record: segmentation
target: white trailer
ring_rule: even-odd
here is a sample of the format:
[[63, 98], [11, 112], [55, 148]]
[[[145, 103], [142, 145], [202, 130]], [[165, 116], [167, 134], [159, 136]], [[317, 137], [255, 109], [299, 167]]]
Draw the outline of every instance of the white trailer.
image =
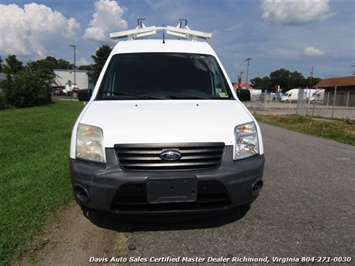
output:
[[323, 103], [324, 99], [324, 95], [325, 91], [324, 89], [316, 89], [315, 91], [310, 98], [310, 103]]
[[90, 82], [88, 74], [91, 71], [85, 70], [76, 70], [75, 73], [75, 77], [74, 75], [74, 71], [72, 70], [58, 69], [54, 69], [54, 74], [56, 75], [55, 79], [55, 83], [59, 86], [73, 88], [71, 89], [77, 88], [81, 89], [88, 88], [93, 88], [94, 86]]
[[[302, 98], [302, 100], [306, 101], [310, 100], [311, 101], [316, 99], [317, 97], [317, 93], [320, 91], [316, 89], [305, 89], [297, 88], [299, 89], [294, 88], [296, 89], [292, 89], [286, 92], [284, 96], [282, 96], [280, 101], [283, 102], [296, 102], [300, 99]], [[324, 91], [323, 93], [323, 98], [324, 96]], [[302, 96], [302, 92], [303, 90], [303, 94]]]

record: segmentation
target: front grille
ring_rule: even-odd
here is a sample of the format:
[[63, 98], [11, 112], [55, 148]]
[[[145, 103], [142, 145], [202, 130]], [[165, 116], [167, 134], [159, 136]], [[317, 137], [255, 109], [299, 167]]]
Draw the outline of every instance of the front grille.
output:
[[[116, 144], [114, 147], [120, 164], [123, 169], [137, 171], [164, 171], [195, 170], [206, 169], [216, 167], [220, 164], [224, 148], [224, 143], [175, 143], [173, 144]], [[177, 151], [181, 154], [181, 158], [177, 160], [164, 160], [159, 156], [166, 151]]]
[[196, 202], [177, 203], [149, 204], [147, 201], [146, 183], [138, 184], [127, 184], [121, 187], [117, 192], [111, 204], [112, 211], [127, 212], [159, 211], [163, 211], [202, 210], [223, 209], [230, 206], [231, 202], [227, 193], [224, 187], [221, 183], [213, 181], [203, 181], [198, 183], [198, 194]]

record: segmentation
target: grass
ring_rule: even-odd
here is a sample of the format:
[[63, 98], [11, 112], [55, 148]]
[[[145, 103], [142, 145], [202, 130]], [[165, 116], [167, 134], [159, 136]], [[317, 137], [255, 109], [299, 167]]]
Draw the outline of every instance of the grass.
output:
[[268, 124], [285, 128], [302, 133], [317, 136], [336, 141], [342, 143], [353, 145], [355, 145], [355, 121], [347, 119], [325, 119], [313, 118], [309, 116], [290, 115], [286, 116], [258, 115], [255, 115], [257, 120]]
[[10, 260], [41, 226], [48, 217], [57, 209], [72, 199], [72, 195], [68, 167], [71, 131], [76, 119], [83, 107], [82, 103], [71, 101], [56, 101], [52, 104], [47, 106], [19, 109], [4, 110], [0, 112], [0, 196], [0, 265], [7, 264]]

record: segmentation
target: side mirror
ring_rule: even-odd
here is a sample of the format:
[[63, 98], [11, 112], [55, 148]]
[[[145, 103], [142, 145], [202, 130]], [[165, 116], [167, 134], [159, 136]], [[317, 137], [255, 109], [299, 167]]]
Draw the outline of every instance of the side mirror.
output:
[[79, 101], [83, 101], [88, 102], [90, 99], [92, 95], [92, 90], [90, 89], [81, 89], [78, 93], [78, 99]]
[[238, 99], [241, 101], [250, 101], [251, 97], [250, 91], [247, 89], [237, 89], [236, 91]]

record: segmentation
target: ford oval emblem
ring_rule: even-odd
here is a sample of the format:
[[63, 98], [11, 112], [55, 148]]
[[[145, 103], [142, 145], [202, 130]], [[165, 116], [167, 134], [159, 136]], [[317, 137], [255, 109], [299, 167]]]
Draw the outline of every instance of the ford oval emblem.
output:
[[167, 161], [172, 161], [179, 160], [182, 156], [182, 155], [179, 151], [173, 150], [165, 150], [167, 151], [163, 151], [160, 155], [160, 158]]

